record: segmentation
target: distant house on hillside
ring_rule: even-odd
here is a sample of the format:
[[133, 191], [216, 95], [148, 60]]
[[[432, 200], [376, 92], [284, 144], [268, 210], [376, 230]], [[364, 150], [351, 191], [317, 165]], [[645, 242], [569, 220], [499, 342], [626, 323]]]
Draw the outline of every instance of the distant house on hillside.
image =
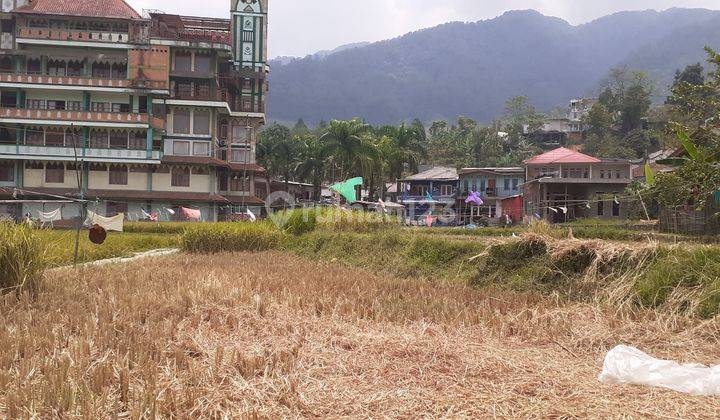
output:
[[417, 174], [398, 180], [397, 193], [397, 202], [405, 206], [410, 219], [419, 220], [434, 208], [437, 212], [446, 207], [454, 207], [458, 186], [458, 173], [455, 168], [443, 167], [434, 167]]
[[559, 148], [529, 159], [525, 163], [526, 181], [523, 186], [524, 196], [525, 215], [529, 217], [538, 217], [554, 223], [589, 217], [610, 218], [618, 218], [625, 217], [628, 206], [622, 204], [622, 197], [627, 187], [632, 181], [632, 165], [629, 160], [619, 159], [600, 159], [565, 148]]
[[[522, 206], [513, 206], [519, 196], [522, 201], [522, 190], [521, 186], [525, 180], [525, 170], [521, 167], [499, 167], [491, 168], [464, 168], [459, 171], [459, 188], [456, 207], [458, 214], [458, 222], [462, 224], [477, 223], [481, 219], [486, 219], [493, 223], [499, 223], [505, 214], [509, 214], [515, 222], [522, 220]], [[473, 203], [466, 204], [465, 202], [471, 193], [478, 193], [484, 203], [480, 205]], [[516, 210], [508, 212], [511, 207]]]
[[583, 121], [598, 100], [594, 98], [571, 99], [564, 116], [559, 118], [553, 118], [549, 119], [540, 130], [533, 132], [526, 132], [526, 138], [533, 144], [545, 150], [550, 150], [560, 147], [564, 147], [570, 141], [581, 141], [586, 128]]

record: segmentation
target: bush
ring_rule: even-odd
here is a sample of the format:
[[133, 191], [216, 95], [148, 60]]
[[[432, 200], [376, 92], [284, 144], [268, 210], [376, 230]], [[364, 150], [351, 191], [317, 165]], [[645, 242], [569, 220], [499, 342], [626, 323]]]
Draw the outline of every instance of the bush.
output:
[[34, 292], [39, 288], [42, 277], [47, 265], [47, 243], [29, 227], [24, 225], [18, 226], [10, 223], [0, 222], [0, 292], [28, 290]]
[[181, 248], [186, 251], [196, 253], [243, 252], [258, 252], [278, 248], [281, 244], [283, 235], [273, 224], [265, 222], [256, 223], [244, 222], [238, 223], [228, 223], [196, 226], [187, 228], [181, 235]]

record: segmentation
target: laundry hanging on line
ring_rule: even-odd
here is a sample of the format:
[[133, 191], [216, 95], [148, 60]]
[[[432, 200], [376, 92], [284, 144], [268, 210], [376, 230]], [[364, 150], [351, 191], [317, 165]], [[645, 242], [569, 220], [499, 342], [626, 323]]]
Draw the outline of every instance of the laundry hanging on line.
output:
[[38, 211], [39, 220], [43, 223], [51, 223], [53, 222], [62, 220], [61, 209], [59, 208], [54, 211], [45, 213], [47, 212]]
[[104, 217], [97, 214], [89, 210], [88, 209], [86, 223], [92, 226], [97, 224], [103, 228], [107, 231], [123, 232], [124, 228], [124, 223], [125, 213], [120, 213], [113, 217]]
[[202, 216], [202, 214], [200, 210], [190, 209], [189, 208], [181, 207], [181, 214], [183, 218], [190, 220], [201, 220]]

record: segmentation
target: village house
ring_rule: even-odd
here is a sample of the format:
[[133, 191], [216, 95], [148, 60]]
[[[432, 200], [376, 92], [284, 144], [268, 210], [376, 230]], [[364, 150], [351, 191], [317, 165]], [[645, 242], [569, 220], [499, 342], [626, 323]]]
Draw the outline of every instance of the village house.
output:
[[142, 217], [142, 213], [158, 213], [169, 219], [178, 218], [180, 206], [200, 210], [203, 220], [216, 221], [250, 209], [259, 213], [264, 182], [256, 183], [256, 176], [264, 176], [264, 170], [255, 163], [256, 132], [265, 121], [265, 103], [267, 95], [267, 0], [231, 0], [229, 19], [182, 16], [155, 12], [142, 16], [122, 0], [11, 0], [3, 1], [2, 28], [0, 39], [0, 190], [0, 216], [18, 217], [61, 209], [64, 220], [80, 217], [80, 205], [61, 199], [83, 197], [93, 202], [90, 209], [104, 216], [124, 213], [130, 217]]
[[[508, 167], [506, 168], [464, 168], [459, 171], [459, 188], [456, 207], [458, 214], [458, 223], [463, 225], [470, 224], [476, 224], [483, 220], [487, 220], [491, 224], [501, 224], [507, 214], [514, 223], [522, 220], [522, 185], [525, 181], [525, 170], [521, 167]], [[483, 204], [471, 203], [466, 203], [468, 196], [473, 193], [477, 193], [481, 199]]]
[[423, 217], [431, 212], [436, 215], [440, 215], [445, 208], [454, 208], [458, 189], [458, 173], [455, 168], [441, 167], [434, 167], [398, 181], [397, 192], [397, 202], [406, 208], [407, 215], [411, 221], [421, 221]]
[[529, 159], [525, 162], [526, 181], [523, 186], [525, 215], [530, 218], [540, 218], [552, 222], [564, 222], [582, 218], [622, 218], [626, 216], [628, 205], [623, 203], [626, 188], [632, 181], [632, 165], [630, 161], [621, 159], [600, 159], [564, 148], [560, 148]]

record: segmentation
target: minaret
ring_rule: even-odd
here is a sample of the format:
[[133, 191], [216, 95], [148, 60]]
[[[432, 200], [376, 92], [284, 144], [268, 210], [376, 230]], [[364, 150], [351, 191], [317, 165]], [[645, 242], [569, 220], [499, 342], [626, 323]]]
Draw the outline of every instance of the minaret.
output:
[[231, 0], [231, 6], [234, 66], [238, 69], [250, 69], [261, 72], [265, 71], [267, 56], [267, 0]]

